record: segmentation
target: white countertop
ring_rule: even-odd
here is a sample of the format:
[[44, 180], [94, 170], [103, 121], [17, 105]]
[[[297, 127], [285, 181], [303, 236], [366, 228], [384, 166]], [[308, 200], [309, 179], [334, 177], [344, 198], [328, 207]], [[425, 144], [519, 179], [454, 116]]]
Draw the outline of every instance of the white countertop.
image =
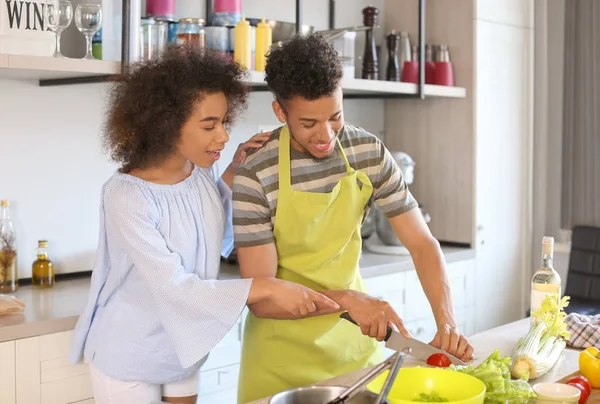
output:
[[[87, 303], [90, 280], [89, 277], [59, 282], [51, 289], [36, 289], [30, 286], [21, 287], [14, 295], [26, 303], [26, 308], [24, 313], [0, 317], [0, 342], [70, 330], [74, 328], [78, 317]], [[397, 272], [409, 271], [415, 269], [410, 256], [400, 256], [380, 255], [364, 251], [360, 261], [361, 273], [365, 279]], [[474, 249], [445, 247], [443, 249], [447, 263], [474, 258]], [[229, 279], [240, 278], [237, 266], [222, 263], [219, 279]]]

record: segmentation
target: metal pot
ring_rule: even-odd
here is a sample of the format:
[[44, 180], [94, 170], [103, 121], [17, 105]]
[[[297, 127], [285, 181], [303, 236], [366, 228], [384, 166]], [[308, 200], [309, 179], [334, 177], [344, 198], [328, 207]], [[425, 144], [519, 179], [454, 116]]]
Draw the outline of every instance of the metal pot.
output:
[[375, 212], [375, 223], [376, 231], [377, 235], [383, 244], [390, 246], [402, 246], [401, 242], [398, 239], [393, 228], [388, 220], [379, 209], [374, 208]]
[[372, 207], [364, 220], [364, 221], [361, 226], [361, 238], [366, 239], [370, 237], [375, 229], [375, 212], [374, 214], [375, 207]]
[[[291, 22], [287, 22], [274, 20], [264, 20], [271, 26], [272, 32], [272, 42], [275, 43], [293, 38], [296, 33], [296, 24]], [[306, 35], [314, 32], [314, 26], [304, 25], [302, 25], [301, 34]], [[247, 18], [247, 20], [251, 26], [255, 26], [263, 19], [257, 18]]]
[[[341, 386], [310, 386], [287, 390], [277, 394], [270, 399], [269, 404], [326, 404], [330, 401], [336, 399], [349, 388]], [[374, 404], [378, 396], [374, 393], [365, 390], [345, 402], [345, 404]], [[390, 404], [386, 400], [384, 404]]]

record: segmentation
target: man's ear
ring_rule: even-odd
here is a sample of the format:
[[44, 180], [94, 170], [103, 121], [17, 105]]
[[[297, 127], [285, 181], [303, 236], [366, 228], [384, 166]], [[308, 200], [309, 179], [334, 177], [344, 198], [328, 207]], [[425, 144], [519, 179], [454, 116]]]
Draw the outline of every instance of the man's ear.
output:
[[272, 107], [275, 114], [277, 118], [280, 122], [285, 124], [287, 119], [286, 114], [282, 106], [278, 101], [274, 100], [272, 103]]

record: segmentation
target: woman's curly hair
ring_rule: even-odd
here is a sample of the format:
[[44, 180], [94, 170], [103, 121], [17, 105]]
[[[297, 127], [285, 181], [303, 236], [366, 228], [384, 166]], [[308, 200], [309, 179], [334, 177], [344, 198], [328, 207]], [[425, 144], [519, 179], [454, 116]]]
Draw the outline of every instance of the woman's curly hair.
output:
[[289, 100], [294, 97], [298, 96], [308, 100], [315, 100], [322, 97], [332, 95], [340, 84], [343, 72], [341, 61], [335, 48], [320, 34], [312, 34], [307, 36], [297, 36], [278, 48], [274, 48], [267, 56], [266, 71], [266, 81], [270, 90], [278, 100]]
[[191, 114], [194, 104], [208, 94], [223, 92], [228, 102], [228, 121], [232, 120], [246, 105], [249, 88], [243, 81], [244, 70], [237, 64], [220, 54], [205, 50], [194, 50], [188, 47], [171, 46], [160, 59], [142, 64], [136, 66], [116, 83], [110, 92], [107, 117], [104, 135], [104, 145], [113, 160], [122, 164], [123, 171], [128, 172], [135, 169], [142, 169], [159, 163], [174, 152], [181, 135], [181, 129]]

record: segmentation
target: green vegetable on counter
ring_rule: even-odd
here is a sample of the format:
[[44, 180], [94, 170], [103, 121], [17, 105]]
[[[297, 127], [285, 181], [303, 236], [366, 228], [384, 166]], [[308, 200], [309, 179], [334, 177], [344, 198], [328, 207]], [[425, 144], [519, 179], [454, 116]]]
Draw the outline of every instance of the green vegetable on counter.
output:
[[486, 385], [485, 404], [492, 404], [503, 403], [507, 400], [511, 400], [512, 403], [517, 404], [520, 402], [526, 403], [531, 399], [536, 398], [536, 395], [532, 388], [527, 381], [522, 379], [512, 380], [510, 371], [511, 359], [510, 357], [501, 358], [499, 350], [495, 350], [486, 360], [476, 367], [472, 365], [464, 366], [456, 366], [452, 365], [449, 369], [468, 374], [477, 378]]
[[420, 393], [419, 398], [418, 398], [412, 401], [421, 402], [446, 402], [450, 401], [446, 398], [442, 397], [441, 398], [437, 392], [433, 392], [429, 394], [425, 393]]
[[531, 313], [534, 323], [524, 338], [520, 339], [513, 354], [514, 364], [510, 371], [514, 377], [529, 380], [537, 378], [545, 374], [555, 365], [566, 346], [565, 340], [571, 338], [565, 322], [566, 314], [563, 309], [568, 306], [569, 297], [565, 296], [560, 300], [555, 296], [548, 294], [542, 303], [540, 308]]

